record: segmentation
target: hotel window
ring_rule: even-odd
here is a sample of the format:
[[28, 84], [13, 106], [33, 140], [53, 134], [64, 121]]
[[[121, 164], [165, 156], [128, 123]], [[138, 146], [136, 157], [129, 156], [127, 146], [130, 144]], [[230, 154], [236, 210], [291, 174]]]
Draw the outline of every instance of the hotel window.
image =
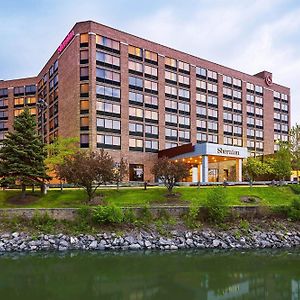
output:
[[176, 124], [176, 126], [178, 122], [178, 118], [177, 115], [170, 114], [166, 114], [165, 117], [165, 122], [167, 123]]
[[172, 97], [177, 97], [177, 88], [175, 87], [167, 86], [166, 84], [165, 89], [165, 93], [166, 95], [170, 95]]
[[3, 88], [1, 89], [0, 90], [0, 97], [7, 97], [8, 95], [8, 89], [7, 88]]
[[218, 93], [216, 92], [218, 92], [218, 88], [217, 85], [209, 83], [207, 83], [207, 88], [208, 92]]
[[129, 150], [134, 151], [143, 151], [143, 142], [145, 142], [141, 139], [130, 138], [129, 141]]
[[201, 133], [197, 132], [197, 141], [198, 141], [202, 142], [207, 140], [207, 134], [205, 133]]
[[158, 126], [150, 125], [145, 125], [145, 133], [146, 137], [158, 137]]
[[96, 59], [97, 63], [101, 63], [108, 66], [118, 68], [120, 67], [120, 58], [103, 52], [97, 51], [96, 54]]
[[97, 111], [107, 113], [109, 114], [120, 115], [120, 105], [101, 101], [97, 101], [96, 108]]
[[80, 53], [80, 62], [81, 64], [85, 64], [88, 63], [89, 58], [88, 55], [88, 50], [81, 50]]
[[129, 70], [140, 73], [143, 73], [143, 65], [140, 63], [132, 61], [128, 61], [128, 66]]
[[233, 97], [236, 99], [241, 99], [242, 97], [241, 92], [239, 91], [233, 90]]
[[166, 99], [165, 102], [165, 107], [168, 112], [168, 110], [172, 111], [177, 112], [178, 108], [178, 102], [176, 101], [174, 101]]
[[145, 50], [145, 60], [151, 61], [152, 62], [156, 62], [157, 64], [158, 60], [158, 54], [154, 52], [148, 51], [150, 50]]
[[206, 91], [206, 89], [207, 83], [204, 81], [200, 80], [196, 80], [196, 88], [201, 90]]
[[80, 46], [87, 46], [88, 42], [89, 42], [88, 33], [83, 33], [85, 34], [80, 34]]
[[190, 110], [190, 105], [186, 103], [183, 103], [179, 102], [178, 105], [179, 113], [182, 113], [189, 114]]
[[103, 36], [97, 35], [96, 36], [96, 44], [105, 48], [113, 49], [114, 50], [118, 52], [119, 52], [120, 48], [120, 43], [116, 41]]
[[208, 134], [208, 136], [207, 141], [211, 143], [218, 143], [218, 137], [219, 136], [215, 135]]
[[288, 111], [288, 105], [287, 104], [283, 104], [282, 102], [281, 106], [281, 110], [286, 111]]
[[282, 135], [282, 139], [281, 137], [282, 141], [287, 142], [288, 140], [288, 135]]
[[179, 88], [178, 90], [178, 94], [180, 98], [182, 98], [189, 99], [190, 97], [190, 91], [188, 90], [183, 89]]
[[25, 109], [15, 109], [14, 112], [14, 117], [16, 117], [20, 115], [24, 110]]
[[8, 117], [8, 111], [6, 110], [0, 110], [0, 118], [3, 119]]
[[247, 147], [250, 148], [255, 148], [255, 142], [251, 140], [247, 140]]
[[145, 95], [144, 98], [145, 105], [146, 107], [157, 108], [158, 106], [158, 98], [155, 96]]
[[256, 141], [256, 148], [261, 149], [263, 149], [263, 142], [260, 142]]
[[246, 87], [247, 91], [254, 92], [254, 84], [250, 83], [247, 82]]
[[120, 80], [120, 73], [115, 72], [108, 70], [100, 68], [96, 68], [96, 79], [97, 81], [106, 82], [112, 84], [118, 84], [119, 86]]
[[196, 124], [197, 128], [202, 129], [204, 129], [204, 131], [207, 127], [206, 123], [208, 123], [204, 120], [198, 120], [197, 118], [196, 122], [197, 126]]
[[287, 122], [288, 120], [288, 115], [282, 114], [281, 116], [281, 120]]
[[80, 97], [88, 97], [89, 95], [89, 85], [88, 83], [84, 83], [80, 85]]
[[281, 131], [281, 124], [277, 123], [274, 123], [274, 130], [277, 131]]
[[89, 117], [87, 116], [83, 117], [80, 117], [80, 129], [83, 130], [88, 130], [89, 126]]
[[236, 146], [240, 146], [241, 148], [242, 144], [242, 139], [238, 138], [233, 138], [233, 145]]
[[36, 104], [36, 97], [26, 97], [26, 104], [30, 105], [31, 104]]
[[286, 125], [282, 124], [281, 126], [281, 130], [284, 132], [288, 132], [288, 125]]
[[196, 106], [196, 111], [197, 115], [204, 116], [208, 115], [207, 114], [206, 107], [198, 106]]
[[89, 101], [87, 100], [81, 100], [80, 103], [80, 111], [81, 113], [85, 113], [88, 112], [89, 108]]
[[255, 125], [258, 127], [263, 127], [263, 120], [261, 119], [256, 119], [255, 121]]
[[213, 81], [217, 81], [217, 73], [213, 71], [207, 70], [207, 77], [208, 79], [212, 79]]
[[273, 91], [273, 97], [276, 98], [280, 99], [280, 93], [276, 91]]
[[190, 141], [190, 131], [184, 130], [179, 130], [178, 134], [179, 136], [179, 140], [182, 141]]
[[233, 129], [233, 133], [236, 135], [242, 135], [242, 127], [236, 126], [234, 126]]
[[53, 79], [53, 83], [55, 87], [58, 83], [58, 75], [56, 74]]
[[232, 77], [224, 75], [223, 76], [223, 81], [224, 85], [228, 84], [226, 85], [232, 85]]
[[196, 93], [196, 101], [203, 103], [206, 103], [207, 101], [207, 96], [204, 94], [202, 94]]
[[262, 140], [263, 136], [263, 131], [259, 130], [256, 130], [255, 133], [256, 138], [261, 138]]
[[129, 86], [132, 88], [136, 88], [142, 90], [143, 88], [143, 79], [137, 77], [129, 76]]
[[158, 90], [158, 86], [157, 82], [151, 81], [145, 79], [145, 90], [146, 92], [150, 92], [150, 93], [152, 92], [156, 94]]
[[121, 124], [120, 120], [115, 120], [103, 118], [97, 118], [97, 130], [109, 129], [107, 130], [117, 132], [119, 133], [121, 129]]
[[89, 71], [88, 67], [81, 67], [80, 70], [80, 80], [88, 80], [89, 78]]
[[284, 94], [281, 94], [281, 99], [285, 101], [288, 101], [288, 95]]
[[25, 89], [23, 85], [22, 87], [15, 87], [14, 90], [14, 95], [17, 95], [15, 96], [19, 95], [23, 95], [25, 93]]
[[8, 127], [8, 123], [6, 122], [2, 122], [4, 121], [0, 122], [0, 130], [7, 129]]
[[207, 113], [208, 117], [210, 117], [216, 119], [218, 118], [218, 111], [213, 109], [208, 108]]
[[263, 105], [263, 98], [261, 97], [256, 96], [255, 99], [255, 103], [259, 105]]
[[223, 119], [226, 121], [232, 121], [233, 117], [232, 113], [224, 112], [223, 113]]
[[189, 72], [190, 70], [190, 65], [187, 63], [180, 61], [178, 61], [178, 69], [183, 71], [185, 72]]
[[134, 57], [137, 58], [142, 59], [143, 55], [143, 51], [142, 48], [137, 47], [129, 45], [128, 47], [128, 51], [129, 55]]
[[238, 111], [241, 112], [242, 110], [242, 104], [240, 103], [233, 102], [233, 107], [234, 111]]
[[129, 123], [129, 134], [134, 135], [143, 136], [143, 124], [135, 123]]
[[230, 137], [228, 137], [224, 136], [224, 144], [227, 145], [232, 145], [233, 143], [233, 139]]
[[14, 98], [14, 106], [17, 106], [24, 105], [24, 97], [19, 97], [21, 98]]
[[223, 101], [223, 107], [227, 109], [230, 109], [231, 110], [233, 106], [233, 105], [232, 101], [224, 100]]
[[224, 124], [224, 131], [225, 133], [229, 133], [232, 134], [233, 130], [233, 126], [232, 125]]
[[80, 137], [80, 147], [83, 148], [88, 148], [89, 146], [89, 135], [87, 134], [81, 134]]
[[224, 87], [223, 88], [223, 95], [226, 97], [232, 98], [232, 89]]
[[247, 113], [249, 114], [253, 114], [254, 116], [255, 108], [254, 106], [247, 105]]
[[121, 138], [118, 136], [109, 135], [97, 134], [97, 147], [100, 148], [111, 148], [120, 149], [121, 147]]
[[165, 71], [165, 79], [169, 81], [177, 82], [177, 74], [169, 71]]
[[29, 85], [25, 86], [25, 94], [35, 94], [36, 92], [36, 85]]
[[259, 116], [263, 116], [263, 109], [261, 108], [256, 107], [255, 110], [255, 114]]
[[144, 113], [143, 109], [133, 107], [129, 107], [129, 118], [134, 119], [143, 119]]
[[233, 78], [233, 86], [240, 88], [242, 87], [242, 81], [239, 79]]
[[254, 95], [248, 94], [246, 96], [246, 100], [251, 103], [254, 103]]
[[242, 115], [237, 114], [233, 114], [233, 122], [236, 123], [242, 123]]
[[190, 118], [188, 117], [179, 116], [179, 127], [189, 127], [190, 125]]
[[144, 71], [146, 76], [157, 78], [158, 74], [158, 70], [157, 68], [146, 65], [145, 64]]
[[281, 140], [281, 135], [279, 134], [274, 134], [274, 141]]
[[157, 152], [158, 150], [158, 141], [150, 140], [145, 140], [145, 151], [148, 152]]
[[188, 76], [180, 75], [178, 75], [178, 82], [183, 85], [189, 86], [190, 84], [190, 80]]
[[168, 149], [173, 148], [178, 146], [178, 144], [176, 143], [166, 142], [165, 145], [165, 149]]
[[255, 136], [255, 132], [254, 129], [249, 129], [248, 127], [247, 132], [247, 136], [250, 137], [254, 137]]
[[210, 105], [217, 106], [218, 104], [218, 98], [213, 96], [208, 95], [210, 96], [207, 97], [207, 101], [208, 105]]
[[137, 104], [142, 105], [143, 103], [143, 94], [138, 93], [134, 92], [131, 92], [130, 90], [129, 95], [129, 102], [134, 102], [134, 104]]
[[165, 128], [165, 136], [168, 138], [177, 139], [177, 130], [168, 128]]
[[171, 58], [167, 57], [165, 57], [165, 65], [175, 69], [176, 67], [177, 69], [177, 63], [176, 59]]
[[97, 97], [99, 97], [108, 98], [109, 100], [120, 99], [120, 89], [118, 88], [114, 88], [106, 86], [98, 85], [96, 85], [96, 91]]
[[255, 88], [255, 92], [261, 94], [263, 94], [263, 87], [261, 86], [256, 85]]
[[196, 75], [201, 77], [206, 78], [207, 74], [207, 70], [203, 68], [199, 67], [196, 67]]
[[255, 119], [250, 117], [247, 117], [247, 124], [249, 125], [253, 125], [253, 127], [255, 123]]
[[145, 110], [145, 122], [153, 122], [157, 123], [158, 121], [158, 112], [149, 110]]

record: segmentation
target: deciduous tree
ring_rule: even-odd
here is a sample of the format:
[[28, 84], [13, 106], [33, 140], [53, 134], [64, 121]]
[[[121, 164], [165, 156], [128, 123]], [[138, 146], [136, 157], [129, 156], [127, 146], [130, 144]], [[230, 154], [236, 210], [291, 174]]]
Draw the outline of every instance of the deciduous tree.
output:
[[120, 162], [116, 162], [114, 165], [113, 172], [113, 180], [117, 185], [117, 190], [119, 190], [119, 186], [122, 181], [124, 178], [128, 173], [128, 164], [126, 160], [122, 158], [121, 158]]

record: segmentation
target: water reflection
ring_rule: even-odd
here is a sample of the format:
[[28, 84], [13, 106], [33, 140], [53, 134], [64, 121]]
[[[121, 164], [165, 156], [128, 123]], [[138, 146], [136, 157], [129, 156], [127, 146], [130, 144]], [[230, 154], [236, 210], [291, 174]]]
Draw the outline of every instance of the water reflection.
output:
[[229, 251], [181, 251], [168, 253], [164, 252], [96, 252], [84, 253], [80, 252], [24, 254], [6, 254], [0, 256], [0, 291], [1, 299], [58, 299], [128, 299], [132, 300], [145, 299], [199, 299], [207, 300], [244, 299], [285, 299], [300, 300], [300, 250], [289, 251], [282, 250], [280, 251], [249, 251], [245, 252]]

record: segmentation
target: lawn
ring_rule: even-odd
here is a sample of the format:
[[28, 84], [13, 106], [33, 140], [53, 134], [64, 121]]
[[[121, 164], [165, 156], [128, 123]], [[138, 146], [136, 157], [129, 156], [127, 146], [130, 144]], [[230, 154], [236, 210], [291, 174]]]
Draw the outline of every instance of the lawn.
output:
[[[9, 198], [13, 197], [21, 193], [15, 190], [5, 191], [0, 191], [0, 208], [19, 207], [43, 208], [66, 207], [78, 207], [83, 205], [86, 198], [85, 192], [80, 189], [66, 189], [62, 192], [59, 190], [50, 190], [47, 195], [41, 196], [39, 192], [29, 193], [37, 197], [35, 202], [24, 204], [13, 204], [9, 202]], [[112, 203], [118, 206], [136, 206], [138, 205], [166, 203], [166, 189], [162, 187], [153, 187], [146, 190], [142, 188], [121, 188], [119, 192], [115, 189], [102, 189], [98, 190], [97, 195], [104, 203]], [[252, 205], [240, 202], [241, 196], [252, 196], [260, 198], [259, 205], [268, 205], [272, 206], [281, 205], [288, 205], [294, 197], [299, 197], [288, 186], [283, 187], [226, 187], [227, 201], [228, 205]], [[202, 187], [199, 189], [196, 187], [178, 187], [173, 190], [180, 196], [173, 201], [180, 204], [180, 200], [184, 200], [182, 204], [192, 202], [201, 205], [205, 204], [208, 192], [213, 188], [209, 187]], [[169, 200], [167, 204], [172, 204], [173, 200]]]

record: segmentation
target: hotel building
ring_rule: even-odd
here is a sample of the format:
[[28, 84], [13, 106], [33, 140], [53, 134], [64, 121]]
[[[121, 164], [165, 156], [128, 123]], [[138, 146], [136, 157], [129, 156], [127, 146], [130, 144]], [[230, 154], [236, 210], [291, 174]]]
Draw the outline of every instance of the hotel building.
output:
[[[272, 82], [272, 73], [265, 71], [250, 75], [138, 37], [91, 21], [77, 23], [36, 77], [0, 81], [0, 141], [4, 138], [6, 132], [12, 129], [13, 120], [27, 105], [37, 117], [39, 132], [43, 134], [45, 142], [50, 143], [58, 136], [80, 138], [80, 148], [89, 148], [93, 150], [104, 148], [118, 161], [122, 157], [126, 159], [130, 165], [130, 180], [154, 180], [151, 169], [158, 156], [166, 155], [172, 159], [183, 159], [191, 164], [191, 177], [188, 181], [221, 181], [233, 175], [241, 181], [241, 160], [249, 155], [272, 154], [278, 147], [276, 140], [287, 141], [290, 124], [290, 88]], [[46, 109], [39, 109], [36, 105], [38, 98], [48, 103]], [[228, 163], [232, 160], [236, 161], [235, 166]]]

